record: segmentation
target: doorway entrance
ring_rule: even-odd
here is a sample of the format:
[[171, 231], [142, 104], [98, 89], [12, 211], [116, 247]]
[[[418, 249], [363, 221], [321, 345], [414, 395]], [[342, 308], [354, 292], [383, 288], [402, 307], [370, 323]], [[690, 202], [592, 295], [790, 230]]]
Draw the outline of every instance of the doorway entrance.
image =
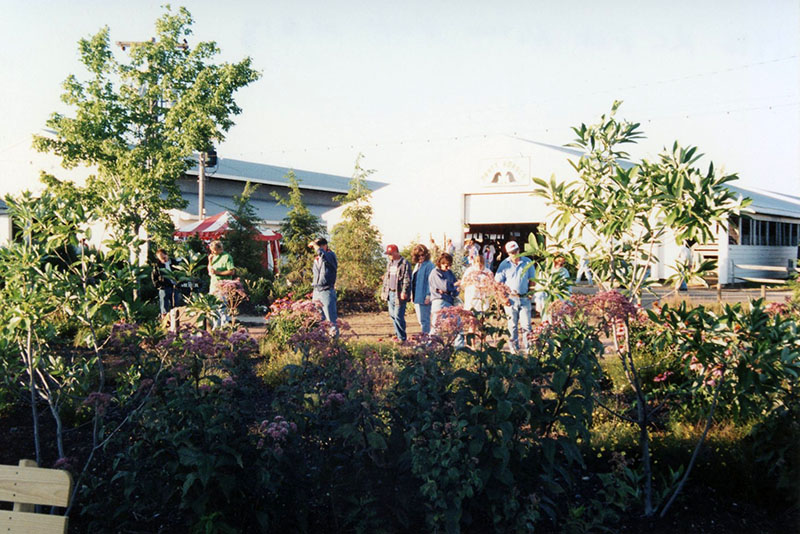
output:
[[495, 247], [495, 260], [492, 267], [494, 271], [501, 261], [508, 256], [504, 247], [507, 242], [513, 240], [517, 242], [521, 249], [524, 249], [525, 244], [528, 240], [530, 234], [538, 235], [538, 231], [539, 223], [510, 223], [506, 224], [469, 224], [468, 229], [465, 233], [465, 239], [473, 239], [478, 242], [482, 251], [484, 246], [491, 244]]

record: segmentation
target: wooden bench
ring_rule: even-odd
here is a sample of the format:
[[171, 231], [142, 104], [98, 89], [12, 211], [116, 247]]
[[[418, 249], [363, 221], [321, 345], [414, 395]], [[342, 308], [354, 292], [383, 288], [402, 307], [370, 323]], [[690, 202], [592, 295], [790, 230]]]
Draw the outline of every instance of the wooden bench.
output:
[[0, 465], [0, 501], [13, 503], [13, 511], [0, 510], [0, 533], [30, 534], [35, 533], [57, 533], [66, 534], [68, 517], [44, 513], [35, 513], [35, 505], [67, 507], [69, 502], [72, 488], [72, 478], [66, 470], [39, 468], [34, 460], [21, 460], [18, 466]]
[[[800, 268], [795, 266], [793, 261], [789, 260], [787, 267], [761, 265], [739, 264], [732, 264], [732, 276], [734, 280], [740, 280], [764, 285], [771, 284], [783, 285], [790, 279], [792, 274], [800, 272]], [[763, 271], [779, 273], [775, 278], [765, 278], [745, 276], [737, 276], [736, 269], [748, 271]]]

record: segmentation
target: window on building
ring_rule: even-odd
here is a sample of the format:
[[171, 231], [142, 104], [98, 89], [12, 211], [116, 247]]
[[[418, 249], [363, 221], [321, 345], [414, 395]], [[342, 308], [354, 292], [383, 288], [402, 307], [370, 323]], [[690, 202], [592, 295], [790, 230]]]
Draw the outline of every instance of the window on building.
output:
[[752, 219], [745, 217], [741, 219], [741, 236], [740, 245], [752, 245]]
[[779, 246], [778, 222], [773, 221], [767, 221], [767, 246]]
[[728, 227], [729, 245], [740, 245], [740, 216], [730, 216], [728, 223]]

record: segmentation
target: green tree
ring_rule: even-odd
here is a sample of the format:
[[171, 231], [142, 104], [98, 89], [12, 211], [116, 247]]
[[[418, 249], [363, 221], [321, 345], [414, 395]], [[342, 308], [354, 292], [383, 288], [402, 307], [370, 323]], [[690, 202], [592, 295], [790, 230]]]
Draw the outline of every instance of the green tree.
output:
[[267, 270], [263, 263], [265, 248], [264, 242], [257, 240], [260, 235], [259, 226], [262, 222], [251, 203], [252, 194], [259, 188], [248, 181], [241, 195], [234, 195], [235, 209], [232, 213], [233, 217], [229, 222], [229, 230], [222, 239], [226, 251], [233, 256], [237, 269], [241, 268], [246, 269], [251, 276], [262, 277], [267, 276]]
[[379, 283], [385, 264], [382, 253], [380, 232], [372, 223], [373, 210], [371, 204], [371, 193], [365, 181], [376, 170], [366, 170], [360, 165], [363, 154], [359, 154], [347, 194], [336, 197], [335, 200], [344, 204], [343, 220], [332, 228], [331, 246], [337, 255], [339, 263], [339, 272], [336, 285], [342, 289], [371, 293]]
[[[5, 304], [0, 312], [0, 336], [18, 349], [14, 353], [0, 354], [0, 359], [19, 357], [28, 376], [28, 386], [33, 413], [33, 428], [37, 461], [40, 461], [41, 447], [38, 425], [38, 401], [46, 402], [56, 423], [56, 446], [59, 457], [66, 457], [63, 436], [62, 413], [65, 406], [94, 390], [95, 397], [106, 395], [105, 372], [102, 356], [106, 340], [102, 329], [130, 311], [133, 282], [142, 276], [142, 270], [126, 260], [128, 243], [111, 240], [105, 243], [108, 252], [90, 251], [79, 243], [78, 235], [89, 235], [88, 227], [96, 221], [95, 212], [76, 201], [78, 192], [72, 185], [47, 178], [48, 187], [36, 198], [29, 191], [6, 199], [11, 214], [22, 230], [21, 237], [0, 250], [0, 278], [6, 282], [0, 289], [0, 298]], [[56, 325], [66, 319], [77, 323], [86, 333], [77, 341], [91, 350], [74, 356], [64, 350]], [[93, 447], [100, 442], [99, 412], [97, 411], [93, 428]]]
[[287, 174], [290, 189], [288, 197], [284, 198], [273, 191], [273, 197], [282, 205], [290, 209], [281, 224], [280, 231], [282, 235], [282, 272], [283, 278], [288, 286], [298, 289], [304, 293], [310, 290], [311, 277], [312, 273], [313, 253], [307, 244], [313, 239], [325, 233], [325, 227], [319, 218], [310, 211], [303, 201], [298, 180], [293, 170]]
[[156, 36], [149, 41], [131, 44], [125, 62], [119, 62], [112, 52], [108, 26], [89, 38], [79, 40], [80, 60], [89, 76], [84, 82], [72, 74], [64, 81], [62, 100], [75, 110], [74, 116], [53, 113], [46, 124], [56, 133], [53, 137], [34, 136], [34, 146], [39, 150], [58, 154], [66, 168], [85, 165], [97, 171], [87, 181], [82, 201], [97, 208], [98, 214], [108, 222], [116, 232], [137, 236], [142, 229], [149, 235], [170, 235], [172, 225], [165, 210], [185, 206], [176, 182], [194, 162], [193, 152], [206, 150], [214, 141], [220, 141], [233, 124], [231, 116], [241, 113], [232, 96], [237, 90], [258, 79], [260, 74], [251, 68], [250, 57], [236, 63], [211, 63], [220, 50], [213, 41], [188, 45], [193, 19], [184, 7], [175, 12], [168, 8], [156, 22]]
[[[707, 242], [713, 239], [714, 224], [726, 224], [729, 216], [740, 212], [748, 202], [740, 199], [725, 184], [736, 179], [737, 175], [719, 175], [712, 162], [705, 173], [693, 166], [701, 156], [695, 147], [683, 148], [675, 142], [671, 150], [664, 150], [654, 162], [645, 160], [635, 165], [627, 161], [629, 154], [619, 149], [620, 145], [634, 143], [642, 137], [638, 123], [616, 120], [615, 115], [621, 103], [616, 101], [608, 115], [603, 115], [599, 123], [572, 128], [578, 137], [571, 145], [586, 152], [577, 162], [570, 162], [577, 173], [577, 180], [560, 182], [533, 179], [538, 188], [534, 194], [544, 197], [555, 210], [555, 219], [549, 236], [553, 242], [548, 248], [556, 254], [570, 254], [579, 249], [588, 249], [591, 268], [602, 289], [615, 289], [633, 301], [640, 301], [642, 292], [647, 287], [649, 267], [657, 262], [656, 247], [665, 240]], [[641, 491], [644, 514], [649, 517], [655, 514], [659, 505], [654, 496], [649, 433], [658, 406], [654, 405], [651, 388], [642, 381], [630, 341], [633, 308], [614, 303], [607, 308], [629, 310], [609, 318], [612, 342], [634, 394], [631, 416], [610, 412], [638, 427], [643, 486]], [[532, 237], [526, 247], [526, 253], [547, 257], [548, 251]], [[686, 267], [677, 270], [677, 276], [698, 275], [714, 266], [705, 261], [688, 274]], [[609, 302], [617, 297], [609, 293]]]

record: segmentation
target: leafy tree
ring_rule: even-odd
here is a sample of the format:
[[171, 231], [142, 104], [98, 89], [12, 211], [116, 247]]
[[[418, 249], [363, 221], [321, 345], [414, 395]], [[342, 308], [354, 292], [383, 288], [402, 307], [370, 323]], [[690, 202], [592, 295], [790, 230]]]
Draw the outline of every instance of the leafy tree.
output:
[[325, 233], [325, 227], [319, 218], [310, 211], [303, 201], [298, 179], [292, 170], [287, 175], [290, 191], [286, 199], [273, 191], [273, 197], [282, 205], [290, 209], [281, 224], [282, 244], [283, 276], [289, 286], [301, 288], [304, 292], [310, 288], [313, 258], [313, 254], [307, 244], [313, 239]]
[[[603, 115], [598, 124], [573, 128], [578, 137], [570, 146], [584, 150], [585, 154], [576, 162], [570, 162], [579, 175], [577, 181], [557, 183], [554, 177], [548, 182], [535, 177], [536, 194], [545, 198], [557, 211], [553, 226], [554, 239], [565, 248], [588, 248], [590, 265], [602, 289], [617, 288], [634, 300], [639, 300], [643, 289], [647, 288], [649, 268], [658, 260], [656, 246], [666, 239], [672, 239], [679, 244], [685, 241], [705, 243], [713, 239], [712, 230], [715, 224], [727, 224], [728, 215], [739, 213], [750, 201], [742, 202], [725, 184], [739, 178], [735, 175], [719, 175], [711, 162], [706, 173], [693, 166], [702, 156], [695, 147], [682, 148], [676, 141], [671, 150], [664, 150], [655, 162], [644, 160], [638, 164], [627, 162], [628, 153], [619, 149], [619, 145], [634, 143], [643, 136], [637, 123], [615, 120], [615, 114], [622, 102], [616, 101], [609, 115]], [[698, 276], [712, 268], [713, 264], [704, 261], [690, 274], [676, 265], [677, 276], [688, 274]]]
[[[695, 147], [683, 148], [675, 142], [671, 150], [664, 150], [655, 162], [644, 160], [636, 165], [626, 161], [629, 155], [618, 146], [635, 142], [642, 137], [638, 124], [614, 118], [621, 102], [616, 101], [608, 115], [603, 115], [599, 123], [572, 128], [578, 137], [571, 145], [586, 152], [577, 162], [570, 162], [577, 172], [577, 180], [560, 182], [535, 179], [536, 194], [545, 198], [556, 211], [550, 237], [553, 242], [548, 248], [558, 254], [571, 254], [580, 249], [588, 249], [590, 265], [602, 289], [619, 291], [609, 292], [605, 307], [614, 350], [621, 363], [634, 394], [631, 416], [608, 411], [638, 427], [641, 453], [643, 487], [641, 491], [644, 514], [649, 517], [656, 513], [659, 503], [654, 497], [650, 447], [650, 428], [659, 406], [655, 405], [653, 393], [643, 381], [635, 360], [631, 341], [631, 325], [636, 319], [636, 311], [627, 300], [640, 301], [642, 292], [647, 287], [649, 267], [657, 261], [656, 246], [668, 239], [681, 243], [688, 240], [706, 242], [713, 238], [712, 230], [715, 224], [726, 224], [729, 216], [739, 212], [748, 204], [724, 185], [736, 179], [736, 175], [719, 175], [711, 163], [705, 173], [693, 166], [701, 156]], [[705, 261], [690, 273], [686, 267], [676, 268], [676, 276], [698, 275], [714, 266]], [[548, 251], [532, 237], [526, 247], [526, 254], [546, 256]]]
[[333, 227], [331, 245], [337, 256], [339, 263], [339, 273], [336, 285], [342, 289], [363, 292], [372, 292], [379, 282], [385, 265], [382, 252], [380, 231], [372, 224], [373, 210], [371, 204], [371, 192], [366, 184], [366, 179], [376, 170], [364, 170], [361, 165], [363, 154], [359, 154], [347, 194], [336, 197], [334, 200], [345, 204], [342, 221]]
[[[95, 212], [76, 202], [77, 190], [70, 184], [47, 179], [48, 187], [36, 198], [29, 192], [6, 200], [10, 211], [22, 230], [21, 238], [0, 249], [0, 276], [6, 283], [0, 290], [0, 298], [5, 304], [0, 312], [0, 335], [9, 346], [16, 346], [16, 351], [0, 355], [2, 359], [17, 357], [24, 363], [33, 414], [34, 437], [37, 461], [41, 460], [41, 446], [38, 425], [38, 401], [46, 402], [56, 423], [56, 445], [60, 459], [66, 456], [63, 438], [62, 413], [66, 405], [94, 390], [93, 399], [106, 397], [105, 372], [102, 356], [105, 341], [100, 329], [121, 317], [121, 311], [130, 317], [132, 302], [126, 296], [131, 296], [133, 283], [142, 275], [142, 270], [126, 261], [128, 243], [110, 241], [106, 243], [107, 252], [90, 251], [78, 242], [78, 235], [90, 233], [87, 228], [96, 221]], [[68, 318], [85, 329], [86, 336], [76, 341], [92, 350], [78, 355], [66, 355], [55, 324]], [[95, 447], [100, 441], [99, 410], [95, 418], [92, 436]]]
[[62, 100], [75, 109], [74, 117], [53, 113], [46, 124], [56, 132], [54, 137], [34, 136], [34, 146], [39, 150], [58, 154], [66, 168], [85, 165], [96, 170], [82, 191], [84, 203], [97, 207], [98, 212], [117, 232], [137, 236], [142, 230], [151, 235], [170, 235], [172, 228], [166, 210], [185, 206], [175, 181], [194, 163], [193, 152], [208, 149], [213, 141], [220, 141], [233, 124], [231, 116], [241, 112], [233, 98], [234, 92], [259, 78], [259, 73], [252, 69], [250, 57], [236, 63], [211, 63], [220, 50], [214, 42], [201, 42], [191, 46], [187, 42], [194, 19], [184, 7], [175, 12], [168, 8], [156, 22], [156, 36], [149, 41], [132, 44], [125, 62], [119, 62], [112, 52], [108, 26], [89, 38], [79, 40], [80, 60], [89, 75], [85, 82], [72, 74], [64, 81]]
[[247, 270], [252, 276], [263, 277], [267, 275], [267, 270], [263, 263], [264, 253], [264, 242], [257, 239], [260, 234], [259, 225], [262, 221], [257, 215], [255, 210], [250, 201], [252, 195], [259, 187], [248, 182], [241, 195], [234, 195], [234, 202], [236, 207], [233, 213], [233, 218], [229, 222], [229, 230], [222, 239], [226, 251], [233, 256], [236, 266]]

